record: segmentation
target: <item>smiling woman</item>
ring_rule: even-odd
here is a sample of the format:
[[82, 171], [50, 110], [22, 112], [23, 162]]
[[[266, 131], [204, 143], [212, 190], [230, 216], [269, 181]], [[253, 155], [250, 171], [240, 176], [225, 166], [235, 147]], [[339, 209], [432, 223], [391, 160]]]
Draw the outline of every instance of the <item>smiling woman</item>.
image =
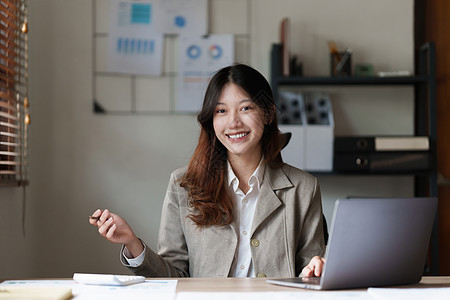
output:
[[109, 241], [123, 244], [121, 259], [123, 264], [136, 274], [148, 277], [274, 277], [319, 276], [324, 262], [319, 257], [324, 255], [324, 237], [320, 187], [316, 177], [282, 162], [280, 153], [282, 145], [276, 117], [274, 100], [267, 80], [256, 70], [247, 65], [237, 64], [222, 69], [215, 73], [209, 83], [198, 119], [201, 128], [198, 145], [188, 165], [172, 172], [163, 205], [157, 253], [153, 251], [137, 237], [124, 219], [106, 210], [96, 210], [89, 222], [98, 228], [99, 233]]
[[[250, 177], [263, 156], [266, 163], [275, 166], [281, 164], [280, 150], [282, 146], [275, 113], [275, 105], [271, 89], [269, 84], [262, 74], [250, 67], [242, 64], [238, 64], [224, 68], [217, 72], [210, 82], [206, 91], [202, 108], [197, 118], [201, 128], [198, 145], [190, 162], [186, 174], [181, 180], [181, 185], [189, 190], [190, 204], [200, 213], [189, 216], [197, 225], [201, 226], [230, 224], [233, 219], [233, 201], [227, 192], [226, 178], [228, 170], [227, 164], [229, 160], [235, 170], [239, 166], [251, 171], [245, 177]], [[239, 182], [247, 182], [248, 178]]]
[[27, 1], [10, 1], [2, 0], [0, 3], [0, 186], [14, 186], [27, 184], [27, 172], [26, 168], [27, 152], [27, 130], [30, 120], [28, 111], [29, 103], [27, 95], [28, 91], [28, 60], [27, 43], [28, 45]]

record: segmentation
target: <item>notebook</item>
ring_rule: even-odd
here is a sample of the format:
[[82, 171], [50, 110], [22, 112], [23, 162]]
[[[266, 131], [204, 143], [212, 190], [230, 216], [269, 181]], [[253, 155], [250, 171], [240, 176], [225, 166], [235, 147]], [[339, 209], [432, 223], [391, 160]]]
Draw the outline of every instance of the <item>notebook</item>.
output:
[[321, 290], [336, 289], [361, 288], [365, 287], [410, 284], [419, 282], [424, 271], [429, 243], [438, 203], [437, 198], [364, 198], [358, 199], [338, 199], [335, 204], [328, 243], [325, 256], [326, 260], [321, 278], [280, 278], [267, 280], [269, 283], [288, 286]]
[[72, 289], [68, 287], [35, 287], [13, 286], [0, 286], [0, 299], [26, 299], [31, 300], [35, 299], [48, 300], [67, 300], [72, 298]]

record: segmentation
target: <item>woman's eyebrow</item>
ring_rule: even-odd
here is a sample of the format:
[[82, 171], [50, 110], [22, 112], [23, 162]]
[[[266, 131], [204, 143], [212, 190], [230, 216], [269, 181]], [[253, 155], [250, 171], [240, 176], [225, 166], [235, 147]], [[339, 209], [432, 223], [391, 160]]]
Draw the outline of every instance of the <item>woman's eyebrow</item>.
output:
[[[255, 102], [250, 99], [242, 99], [244, 100], [240, 100], [239, 103], [240, 104], [247, 102], [254, 103], [252, 102]], [[216, 106], [219, 105], [224, 105], [226, 106], [227, 104], [223, 102], [217, 102]]]

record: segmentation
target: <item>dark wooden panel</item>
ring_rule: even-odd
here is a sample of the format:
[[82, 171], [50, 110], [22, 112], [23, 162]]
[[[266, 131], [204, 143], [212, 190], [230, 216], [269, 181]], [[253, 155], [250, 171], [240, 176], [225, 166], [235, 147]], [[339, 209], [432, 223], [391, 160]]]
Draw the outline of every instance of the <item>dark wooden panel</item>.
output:
[[439, 189], [439, 211], [438, 215], [439, 219], [439, 248], [440, 256], [439, 260], [440, 264], [440, 274], [445, 275], [450, 275], [450, 200], [450, 186], [441, 186]]
[[[450, 1], [446, 0], [429, 0], [427, 1], [417, 1], [421, 4], [416, 5], [416, 9], [424, 9], [425, 21], [424, 27], [418, 26], [416, 18], [416, 29], [418, 32], [423, 31], [426, 41], [435, 41], [436, 49], [436, 67], [437, 89], [437, 156], [438, 172], [446, 179], [450, 179], [450, 37], [449, 33], [450, 25]], [[439, 189], [439, 230], [440, 272], [441, 275], [450, 275], [450, 187], [447, 180], [442, 180]], [[420, 11], [416, 11], [416, 17], [420, 15]]]

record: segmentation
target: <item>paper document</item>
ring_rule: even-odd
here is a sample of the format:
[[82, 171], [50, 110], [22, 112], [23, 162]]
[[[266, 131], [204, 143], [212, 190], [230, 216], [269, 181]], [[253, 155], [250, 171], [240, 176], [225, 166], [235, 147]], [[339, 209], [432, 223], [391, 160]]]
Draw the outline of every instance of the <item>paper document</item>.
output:
[[176, 293], [177, 280], [146, 280], [145, 282], [127, 286], [107, 286], [85, 285], [77, 283], [73, 280], [11, 280], [0, 283], [0, 289], [7, 289], [12, 287], [31, 288], [65, 288], [71, 289], [74, 297], [73, 299], [79, 300], [88, 299], [134, 299], [147, 299], [151, 298], [165, 300], [171, 300], [175, 299]]
[[210, 79], [216, 71], [234, 62], [234, 36], [230, 34], [213, 34], [208, 36], [180, 36], [179, 43], [179, 65], [178, 88], [178, 94], [176, 107], [177, 111], [186, 112], [195, 112], [200, 111], [206, 89]]
[[367, 293], [375, 299], [398, 300], [421, 300], [425, 299], [442, 300], [446, 300], [450, 299], [450, 288], [369, 288]]
[[350, 299], [355, 300], [375, 300], [369, 296], [367, 292], [363, 291], [307, 291], [303, 290], [299, 292], [221, 292], [181, 292], [177, 294], [176, 300], [189, 300], [193, 299], [198, 300], [211, 300], [209, 299], [219, 300], [291, 300], [306, 299], [311, 300], [325, 300], [329, 299], [338, 300], [346, 300]]
[[113, 0], [111, 4], [108, 39], [107, 71], [111, 72], [144, 75], [162, 75], [163, 48], [163, 34], [155, 32], [154, 25], [154, 7], [152, 1], [147, 1]]
[[6, 286], [14, 286], [35, 287], [71, 287], [76, 283], [72, 280], [8, 280], [1, 283], [0, 284], [0, 288], [4, 288]]
[[155, 30], [160, 33], [167, 34], [181, 34], [202, 35], [207, 34], [208, 30], [207, 28], [208, 18], [207, 20], [208, 12], [208, 0], [160, 0], [160, 2], [154, 1], [156, 5], [155, 6]]

